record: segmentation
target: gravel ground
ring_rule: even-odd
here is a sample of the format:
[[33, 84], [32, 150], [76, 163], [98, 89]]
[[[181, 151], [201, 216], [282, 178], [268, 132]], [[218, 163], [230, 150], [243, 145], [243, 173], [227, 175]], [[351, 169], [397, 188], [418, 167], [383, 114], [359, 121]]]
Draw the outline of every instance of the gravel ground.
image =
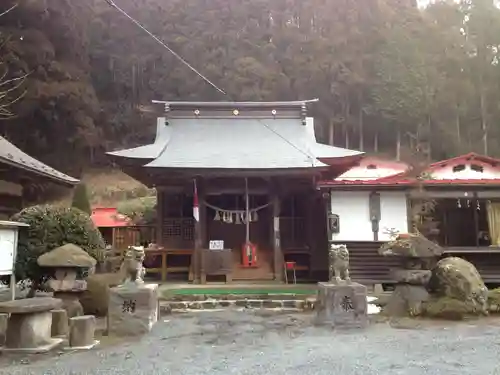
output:
[[234, 374], [257, 375], [263, 374], [270, 375], [286, 374], [293, 375], [343, 375], [398, 374], [413, 375], [500, 374], [499, 345], [500, 327], [497, 321], [484, 321], [480, 323], [429, 324], [392, 327], [385, 323], [372, 324], [370, 328], [362, 331], [337, 331], [311, 326], [311, 315], [301, 314], [276, 315], [248, 312], [223, 311], [219, 312], [174, 315], [157, 324], [151, 334], [134, 342], [107, 345], [92, 351], [65, 354], [51, 358], [44, 358], [24, 364], [0, 365], [0, 375], [43, 374], [74, 375], [78, 374], [93, 375], [119, 374], [226, 375]]

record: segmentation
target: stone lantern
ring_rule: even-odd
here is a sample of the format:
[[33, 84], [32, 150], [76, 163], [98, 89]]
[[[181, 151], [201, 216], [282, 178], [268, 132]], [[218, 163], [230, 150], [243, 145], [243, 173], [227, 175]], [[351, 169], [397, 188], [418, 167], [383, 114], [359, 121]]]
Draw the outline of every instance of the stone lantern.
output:
[[400, 234], [397, 238], [382, 245], [378, 253], [383, 256], [391, 256], [401, 259], [400, 267], [391, 269], [391, 277], [397, 284], [385, 309], [388, 314], [393, 315], [420, 315], [422, 307], [422, 303], [427, 301], [429, 297], [427, 287], [432, 275], [432, 270], [443, 253], [443, 248], [418, 233], [416, 234]]
[[84, 278], [84, 274], [90, 270], [93, 270], [96, 264], [96, 260], [78, 246], [73, 244], [66, 244], [40, 256], [37, 261], [39, 266], [51, 271], [51, 276], [44, 286], [54, 293], [54, 297], [63, 300], [63, 307], [67, 312], [69, 318], [76, 316], [83, 315], [83, 308], [79, 301], [80, 296], [87, 289], [87, 284]]

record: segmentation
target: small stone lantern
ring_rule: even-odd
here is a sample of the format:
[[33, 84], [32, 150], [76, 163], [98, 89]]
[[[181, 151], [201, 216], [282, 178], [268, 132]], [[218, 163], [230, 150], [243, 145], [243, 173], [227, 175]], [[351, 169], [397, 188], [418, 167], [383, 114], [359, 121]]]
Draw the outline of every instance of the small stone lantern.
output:
[[38, 265], [46, 269], [52, 269], [52, 277], [46, 282], [45, 287], [54, 293], [54, 297], [63, 300], [63, 307], [67, 312], [69, 318], [77, 316], [83, 315], [83, 308], [79, 301], [80, 295], [87, 289], [87, 283], [83, 278], [84, 272], [94, 268], [96, 264], [96, 260], [78, 246], [73, 244], [66, 244], [55, 249], [40, 256], [37, 261]]

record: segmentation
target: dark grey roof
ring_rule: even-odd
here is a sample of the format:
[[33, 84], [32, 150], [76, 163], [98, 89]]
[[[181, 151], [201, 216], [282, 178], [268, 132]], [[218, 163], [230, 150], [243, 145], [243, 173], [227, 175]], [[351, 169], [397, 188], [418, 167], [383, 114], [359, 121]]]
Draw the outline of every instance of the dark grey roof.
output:
[[146, 167], [167, 168], [249, 169], [278, 169], [327, 167], [317, 158], [337, 158], [362, 155], [362, 152], [319, 144], [315, 138], [312, 119], [308, 119], [307, 125], [303, 125], [300, 118], [253, 119], [232, 117], [227, 119], [207, 118], [170, 118], [167, 125], [160, 125], [155, 143], [137, 148], [112, 152], [108, 154], [129, 158], [144, 158]]
[[242, 108], [249, 107], [262, 108], [271, 107], [275, 108], [282, 107], [300, 107], [307, 104], [314, 103], [319, 101], [319, 99], [311, 99], [309, 100], [294, 101], [290, 101], [262, 102], [225, 102], [221, 101], [213, 102], [169, 101], [163, 101], [153, 100], [152, 103], [157, 104], [164, 104], [173, 107], [203, 107], [207, 108], [214, 107], [229, 107]]
[[79, 180], [65, 174], [54, 169], [30, 156], [22, 151], [4, 138], [0, 136], [0, 163], [8, 164], [18, 168], [20, 168], [38, 175], [46, 177], [51, 179], [57, 181], [72, 185], [77, 184]]
[[158, 120], [155, 140], [152, 144], [136, 147], [128, 149], [109, 152], [107, 154], [115, 156], [124, 157], [135, 159], [154, 159], [158, 157], [164, 149], [169, 142], [172, 128], [165, 126], [165, 118], [159, 118]]

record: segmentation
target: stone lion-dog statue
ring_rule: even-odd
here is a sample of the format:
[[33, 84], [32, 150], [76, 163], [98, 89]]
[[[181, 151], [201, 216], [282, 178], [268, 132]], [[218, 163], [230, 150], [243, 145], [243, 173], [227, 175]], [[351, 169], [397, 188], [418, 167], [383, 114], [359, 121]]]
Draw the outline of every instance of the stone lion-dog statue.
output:
[[342, 281], [349, 282], [351, 281], [349, 273], [349, 252], [345, 244], [331, 244], [329, 251], [329, 281], [332, 282], [337, 282], [337, 283]]
[[141, 284], [144, 282], [145, 270], [143, 263], [145, 256], [144, 246], [129, 246], [125, 255], [124, 260], [121, 267], [125, 272], [126, 277], [125, 278], [124, 284], [131, 283]]

